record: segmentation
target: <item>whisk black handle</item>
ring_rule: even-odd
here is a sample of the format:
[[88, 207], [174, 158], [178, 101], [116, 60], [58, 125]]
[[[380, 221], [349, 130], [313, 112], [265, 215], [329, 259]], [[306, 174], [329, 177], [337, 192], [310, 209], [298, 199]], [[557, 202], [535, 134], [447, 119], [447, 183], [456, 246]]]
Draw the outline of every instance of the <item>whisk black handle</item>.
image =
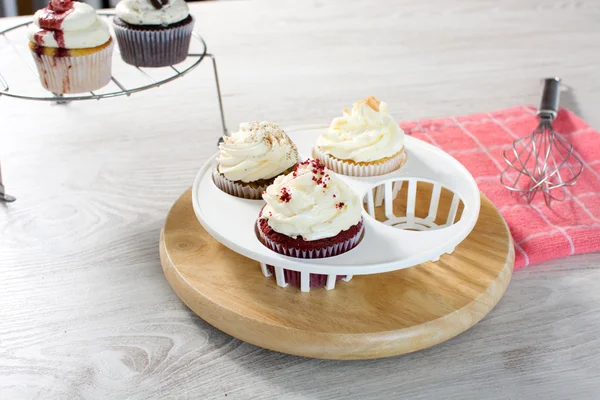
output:
[[537, 113], [542, 117], [548, 117], [554, 119], [558, 111], [559, 106], [560, 78], [556, 77], [549, 78], [543, 79], [543, 87], [542, 96], [539, 108]]

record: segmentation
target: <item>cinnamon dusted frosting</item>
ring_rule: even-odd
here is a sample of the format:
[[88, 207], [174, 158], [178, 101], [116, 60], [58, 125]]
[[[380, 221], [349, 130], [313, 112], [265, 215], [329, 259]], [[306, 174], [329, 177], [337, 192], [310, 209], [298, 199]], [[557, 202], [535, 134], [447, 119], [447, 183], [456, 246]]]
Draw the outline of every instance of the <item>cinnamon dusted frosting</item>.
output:
[[273, 184], [268, 186], [262, 197], [267, 203], [262, 212], [261, 217], [268, 220], [268, 224], [277, 232], [293, 238], [300, 236], [305, 240], [309, 241], [332, 237], [361, 222], [362, 205], [358, 196], [333, 172], [325, 168], [319, 160], [307, 160], [297, 165], [295, 171], [287, 175], [276, 178]]
[[295, 145], [280, 127], [272, 123], [255, 121], [247, 123], [241, 123], [238, 131], [229, 136], [224, 136], [224, 142], [219, 145], [220, 153], [217, 158], [218, 164], [218, 171], [231, 181], [254, 182], [259, 180], [272, 178], [282, 173], [293, 166], [298, 162], [298, 152]]
[[354, 104], [351, 112], [345, 108], [342, 117], [335, 118], [327, 131], [318, 138], [316, 144], [321, 151], [339, 159], [357, 162], [371, 162], [390, 157], [400, 152], [404, 145], [404, 131], [399, 128], [398, 124], [388, 113], [388, 105], [371, 96]]
[[68, 0], [51, 0], [48, 6], [36, 12], [33, 19], [33, 24], [28, 33], [30, 41], [40, 46], [55, 48], [72, 49], [93, 48], [104, 44], [109, 41], [110, 37], [109, 29], [106, 23], [98, 17], [94, 8], [85, 3]]

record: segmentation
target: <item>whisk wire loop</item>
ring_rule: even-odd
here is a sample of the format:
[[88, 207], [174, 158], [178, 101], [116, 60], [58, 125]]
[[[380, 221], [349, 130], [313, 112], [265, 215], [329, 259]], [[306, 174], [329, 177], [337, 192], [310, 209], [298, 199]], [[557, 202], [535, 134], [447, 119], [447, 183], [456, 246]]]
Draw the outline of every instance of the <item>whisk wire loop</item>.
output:
[[552, 122], [557, 114], [560, 78], [549, 78], [544, 80], [542, 100], [538, 110], [539, 126], [528, 136], [515, 140], [512, 145], [506, 148], [503, 153], [507, 167], [501, 172], [500, 182], [515, 195], [523, 197], [529, 203], [534, 199], [537, 193], [542, 192], [547, 205], [550, 206], [552, 200], [564, 200], [567, 194], [566, 187], [574, 185], [583, 170], [583, 163], [575, 153], [572, 145], [553, 129]]

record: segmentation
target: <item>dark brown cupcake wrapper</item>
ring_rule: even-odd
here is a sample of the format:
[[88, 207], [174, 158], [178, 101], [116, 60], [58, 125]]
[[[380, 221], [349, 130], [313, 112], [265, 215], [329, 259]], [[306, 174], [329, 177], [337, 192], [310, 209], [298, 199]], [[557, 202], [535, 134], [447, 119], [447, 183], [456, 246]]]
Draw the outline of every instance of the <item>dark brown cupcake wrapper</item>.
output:
[[[285, 282], [293, 286], [301, 287], [301, 272], [285, 269], [283, 270], [284, 274]], [[311, 288], [320, 287], [326, 286], [328, 279], [328, 275], [324, 274], [311, 273], [309, 274], [310, 286]], [[270, 265], [266, 265], [267, 269], [271, 275], [275, 275], [275, 271], [274, 266]], [[336, 282], [343, 279], [347, 279], [347, 275], [336, 275]]]
[[310, 259], [332, 257], [346, 252], [354, 248], [360, 241], [360, 239], [364, 230], [364, 223], [361, 223], [360, 230], [355, 235], [348, 239], [325, 247], [307, 250], [291, 246], [287, 246], [276, 242], [271, 239], [261, 230], [259, 225], [257, 224], [260, 239], [263, 244], [270, 249], [280, 254], [296, 258]]
[[113, 23], [115, 34], [121, 54], [122, 59], [128, 64], [140, 67], [163, 67], [173, 65], [182, 62], [187, 58], [194, 24], [193, 17], [188, 24], [161, 29], [151, 30], [138, 30], [133, 27], [128, 27]]
[[[257, 231], [261, 242], [267, 247], [277, 253], [296, 258], [312, 259], [329, 257], [342, 254], [351, 250], [359, 244], [364, 228], [364, 223], [361, 219], [361, 225], [360, 229], [355, 235], [348, 239], [323, 248], [307, 250], [286, 246], [275, 242], [268, 237], [261, 229], [257, 220]], [[298, 271], [283, 269], [286, 283], [300, 287], [301, 285], [301, 273]], [[324, 287], [327, 283], [328, 275], [324, 274], [310, 273], [310, 287]], [[274, 267], [271, 265], [267, 265], [268, 271], [274, 275]], [[346, 278], [346, 275], [336, 275], [336, 281]]]

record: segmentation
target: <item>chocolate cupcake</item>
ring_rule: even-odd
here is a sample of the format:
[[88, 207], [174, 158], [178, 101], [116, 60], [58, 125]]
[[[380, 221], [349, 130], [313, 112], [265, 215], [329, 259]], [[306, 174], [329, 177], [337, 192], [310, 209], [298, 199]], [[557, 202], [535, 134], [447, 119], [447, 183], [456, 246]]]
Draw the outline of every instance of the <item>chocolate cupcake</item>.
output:
[[120, 50], [122, 58], [128, 64], [140, 67], [163, 67], [180, 63], [187, 58], [194, 21], [184, 0], [121, 0], [116, 7], [116, 16], [113, 20], [113, 25]]
[[406, 154], [404, 150], [404, 133], [397, 123], [388, 113], [388, 105], [371, 96], [354, 104], [351, 111], [345, 109], [342, 117], [334, 118], [327, 132], [319, 137], [313, 151], [313, 157], [320, 159], [326, 166], [336, 172], [344, 175], [365, 177], [387, 174], [400, 168], [406, 161]]
[[[359, 243], [364, 228], [362, 218], [362, 206], [359, 197], [338, 177], [324, 166], [319, 160], [308, 160], [297, 165], [293, 172], [287, 175], [278, 177], [262, 196], [267, 204], [263, 207], [257, 220], [257, 230], [260, 241], [271, 250], [290, 257], [313, 259], [335, 256], [351, 250]], [[327, 274], [310, 274], [310, 287], [325, 286], [327, 279]], [[283, 270], [289, 284], [300, 285], [300, 271]], [[336, 278], [343, 279], [344, 275]], [[273, 267], [268, 268], [273, 272]]]
[[239, 197], [249, 199], [260, 199], [263, 192], [279, 175], [291, 172], [298, 161], [298, 152], [295, 145], [280, 127], [272, 123], [255, 121], [247, 123], [241, 123], [238, 131], [229, 136], [225, 136], [219, 147], [218, 164], [213, 172], [213, 180], [216, 186], [226, 193]]
[[99, 18], [94, 9], [88, 4], [67, 0], [52, 0], [47, 7], [36, 12], [33, 19], [33, 24], [29, 31], [29, 47], [32, 52], [39, 74], [41, 83], [46, 89], [57, 94], [80, 93], [96, 90], [108, 84], [111, 78], [112, 51], [114, 46], [107, 24]]

